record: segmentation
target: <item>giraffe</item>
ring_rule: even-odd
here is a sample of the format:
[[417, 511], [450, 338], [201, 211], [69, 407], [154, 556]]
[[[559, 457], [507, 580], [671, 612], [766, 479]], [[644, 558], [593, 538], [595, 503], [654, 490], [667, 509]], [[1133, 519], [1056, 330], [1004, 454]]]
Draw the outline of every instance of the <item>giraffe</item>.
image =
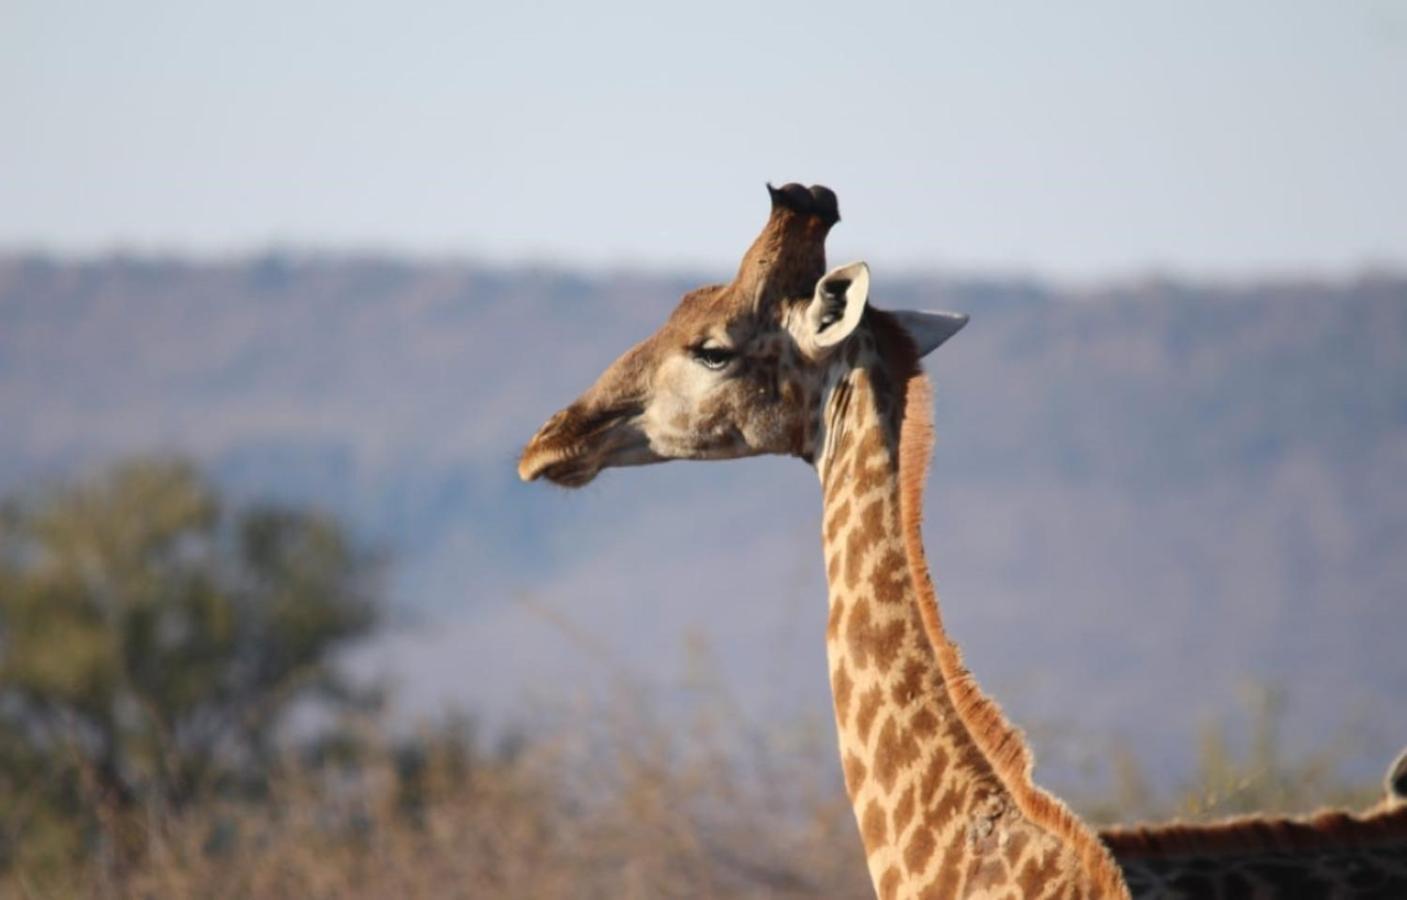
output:
[[826, 644], [842, 769], [878, 897], [1127, 898], [1124, 880], [1105, 845], [1059, 801], [1032, 784], [1026, 743], [969, 673], [943, 625], [923, 551], [920, 523], [922, 490], [932, 443], [931, 394], [919, 360], [966, 324], [966, 316], [884, 311], [868, 306], [869, 270], [863, 262], [826, 270], [824, 241], [839, 215], [835, 194], [825, 188], [789, 184], [771, 192], [772, 211], [731, 282], [687, 293], [661, 329], [619, 357], [580, 398], [550, 418], [522, 450], [518, 474], [571, 487], [587, 484], [604, 468], [683, 459], [725, 459], [767, 453], [797, 456], [815, 467], [823, 493], [822, 542], [829, 588]]
[[1402, 753], [1387, 773], [1384, 800], [1360, 815], [1333, 810], [1297, 817], [1243, 816], [1205, 824], [1172, 824], [1106, 828], [1099, 836], [1116, 858], [1134, 896], [1151, 900], [1210, 897], [1283, 898], [1374, 898], [1388, 900], [1407, 898], [1407, 751]]
[[1302, 818], [1245, 817], [1207, 825], [1177, 824], [1106, 829], [1097, 836], [1030, 778], [1031, 757], [1020, 734], [976, 684], [944, 628], [924, 557], [919, 525], [922, 488], [932, 444], [930, 390], [918, 361], [966, 324], [962, 315], [881, 311], [868, 305], [869, 271], [861, 262], [826, 271], [823, 240], [840, 217], [833, 192], [791, 184], [771, 191], [772, 211], [732, 282], [687, 293], [660, 331], [620, 356], [579, 399], [549, 419], [523, 449], [519, 476], [577, 488], [606, 468], [684, 459], [725, 459], [767, 453], [797, 456], [814, 466], [822, 486], [822, 541], [829, 591], [826, 643], [842, 768], [876, 892], [879, 897], [1129, 897], [1131, 886], [1138, 897], [1407, 897], [1407, 753], [1389, 773], [1386, 802], [1361, 817], [1333, 811]]

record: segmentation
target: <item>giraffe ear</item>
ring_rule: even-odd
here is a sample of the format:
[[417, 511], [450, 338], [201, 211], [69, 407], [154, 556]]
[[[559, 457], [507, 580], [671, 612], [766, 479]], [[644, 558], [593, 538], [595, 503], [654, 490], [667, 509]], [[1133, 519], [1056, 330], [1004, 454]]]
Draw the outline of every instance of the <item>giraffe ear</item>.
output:
[[901, 310], [895, 310], [891, 314], [908, 333], [915, 344], [920, 358], [931, 352], [964, 327], [970, 319], [966, 314]]
[[833, 269], [818, 281], [813, 299], [806, 310], [805, 319], [811, 342], [818, 349], [830, 348], [840, 343], [851, 334], [862, 318], [869, 291], [869, 269], [865, 262], [856, 262]]

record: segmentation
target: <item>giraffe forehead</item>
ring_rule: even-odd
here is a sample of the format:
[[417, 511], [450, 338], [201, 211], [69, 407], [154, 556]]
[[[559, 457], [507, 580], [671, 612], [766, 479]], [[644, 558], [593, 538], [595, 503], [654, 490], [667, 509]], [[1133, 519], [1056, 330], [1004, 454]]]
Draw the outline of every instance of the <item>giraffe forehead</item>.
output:
[[793, 343], [786, 327], [795, 304], [774, 304], [759, 309], [752, 298], [732, 284], [707, 286], [690, 292], [683, 297], [657, 335], [673, 343], [684, 345], [709, 337], [727, 337], [737, 340], [747, 339], [755, 343], [759, 340], [775, 342], [777, 353]]
[[715, 285], [695, 290], [685, 295], [676, 307], [665, 324], [663, 331], [683, 335], [687, 335], [735, 325], [748, 316], [750, 308], [739, 292], [731, 286]]

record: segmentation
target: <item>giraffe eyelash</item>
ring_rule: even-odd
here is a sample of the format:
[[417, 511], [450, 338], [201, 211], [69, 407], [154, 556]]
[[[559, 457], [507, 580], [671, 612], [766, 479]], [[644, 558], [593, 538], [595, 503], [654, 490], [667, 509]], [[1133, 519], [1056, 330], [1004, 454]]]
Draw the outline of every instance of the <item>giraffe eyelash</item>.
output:
[[733, 350], [721, 347], [699, 345], [691, 348], [690, 352], [694, 359], [706, 368], [717, 371], [725, 368], [737, 355]]

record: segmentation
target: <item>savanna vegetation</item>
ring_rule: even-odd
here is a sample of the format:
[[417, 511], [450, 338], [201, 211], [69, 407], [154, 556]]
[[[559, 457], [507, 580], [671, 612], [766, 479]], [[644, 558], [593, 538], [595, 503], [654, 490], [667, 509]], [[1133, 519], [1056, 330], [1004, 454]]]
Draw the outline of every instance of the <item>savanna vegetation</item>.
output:
[[[417, 728], [391, 727], [383, 693], [346, 676], [341, 658], [384, 620], [379, 560], [335, 521], [306, 510], [233, 504], [187, 463], [137, 460], [81, 480], [25, 492], [5, 503], [0, 521], [0, 897], [445, 897], [868, 896], [859, 841], [835, 771], [827, 723], [773, 723], [763, 730], [731, 717], [728, 704], [704, 698], [696, 709], [661, 713], [627, 687], [606, 707], [563, 714], [553, 726], [487, 741], [468, 719], [451, 717]], [[1214, 728], [1203, 736], [1200, 777], [1177, 793], [1155, 791], [1131, 754], [1114, 749], [1115, 776], [1104, 795], [1070, 798], [1093, 821], [1216, 816], [1252, 809], [1296, 810], [1331, 801], [1363, 806], [1376, 797], [1376, 784], [1349, 784], [1337, 775], [1338, 748], [1287, 760], [1275, 735], [1283, 701], [1271, 690], [1254, 702], [1247, 750]]]

